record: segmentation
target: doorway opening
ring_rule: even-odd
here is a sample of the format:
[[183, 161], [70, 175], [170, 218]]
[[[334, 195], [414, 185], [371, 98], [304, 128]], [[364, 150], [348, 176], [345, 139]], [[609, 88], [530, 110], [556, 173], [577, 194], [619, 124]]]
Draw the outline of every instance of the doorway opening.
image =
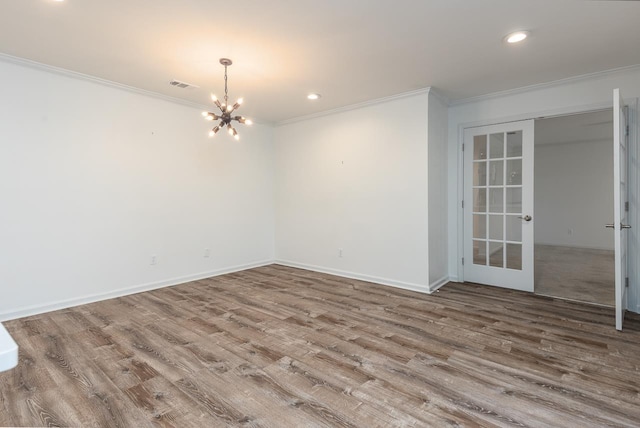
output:
[[543, 295], [609, 306], [615, 306], [615, 281], [614, 236], [613, 230], [604, 227], [614, 219], [612, 181], [614, 175], [613, 144], [613, 113], [611, 109], [535, 120], [534, 181], [534, 206], [536, 222], [534, 233], [534, 292]]

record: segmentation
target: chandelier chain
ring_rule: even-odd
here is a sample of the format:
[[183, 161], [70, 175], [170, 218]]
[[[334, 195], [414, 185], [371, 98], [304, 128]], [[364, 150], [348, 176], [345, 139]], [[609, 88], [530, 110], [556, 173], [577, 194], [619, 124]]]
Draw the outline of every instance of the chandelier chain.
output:
[[225, 105], [228, 105], [228, 96], [227, 79], [227, 65], [225, 65], [225, 73], [224, 77], [225, 87], [225, 95], [224, 100], [225, 98]]

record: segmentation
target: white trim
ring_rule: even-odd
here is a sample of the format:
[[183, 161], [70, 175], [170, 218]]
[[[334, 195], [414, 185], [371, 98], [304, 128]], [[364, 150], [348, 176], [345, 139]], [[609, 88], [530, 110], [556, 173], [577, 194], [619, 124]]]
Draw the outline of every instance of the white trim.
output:
[[316, 272], [329, 274], [346, 278], [360, 280], [393, 287], [422, 293], [431, 294], [429, 286], [411, 283], [385, 278], [363, 274], [329, 268], [290, 261], [277, 259], [273, 262], [279, 265], [308, 270]]
[[[627, 296], [627, 307], [632, 308], [636, 307], [636, 310], [628, 309], [629, 311], [640, 313], [640, 275], [638, 271], [640, 264], [640, 252], [636, 246], [631, 245], [629, 251], [628, 275], [630, 279], [630, 284]], [[626, 100], [628, 104], [628, 123], [630, 132], [628, 141], [630, 161], [635, 160], [637, 163], [639, 152], [638, 143], [640, 143], [639, 133], [640, 129], [638, 121], [639, 117], [639, 98], [631, 98]], [[640, 207], [636, 198], [629, 198], [630, 203], [629, 220], [633, 231], [632, 235], [637, 243], [640, 229]], [[636, 167], [629, 167], [629, 173], [630, 195], [638, 195], [640, 192], [640, 175]]]
[[450, 281], [450, 279], [447, 275], [435, 281], [429, 285], [429, 292], [432, 293], [436, 291], [440, 288], [442, 287]]
[[439, 90], [433, 87], [428, 87], [426, 88], [428, 92], [428, 93], [433, 95], [448, 108], [451, 104], [451, 100], [440, 92]]
[[[578, 105], [534, 112], [527, 112], [515, 115], [498, 118], [487, 119], [473, 122], [460, 123], [457, 127], [463, 131], [468, 128], [472, 128], [493, 125], [504, 124], [512, 122], [527, 120], [536, 120], [575, 115], [594, 112], [612, 108], [612, 101], [604, 101], [602, 102], [582, 105]], [[462, 141], [464, 136], [462, 132]]]
[[596, 78], [605, 77], [626, 72], [640, 70], [640, 64], [639, 64], [612, 69], [580, 75], [548, 82], [535, 84], [507, 90], [471, 97], [451, 101], [449, 105], [455, 106], [483, 101], [530, 92], [536, 90], [546, 89]]
[[458, 127], [458, 139], [457, 160], [458, 176], [456, 201], [457, 225], [457, 245], [455, 258], [457, 258], [457, 273], [456, 278], [461, 282], [465, 282], [464, 273], [464, 266], [463, 262], [464, 248], [464, 210], [462, 206], [464, 199], [464, 154], [463, 150], [464, 144], [464, 127], [462, 123]]
[[[303, 121], [341, 113], [387, 102], [394, 100], [406, 98], [424, 94], [428, 94], [433, 91], [431, 87], [430, 87], [420, 89], [376, 99], [366, 101], [319, 112], [284, 120], [277, 123], [273, 126], [277, 127]], [[436, 97], [442, 98], [441, 94]]]
[[143, 284], [131, 287], [122, 288], [108, 292], [95, 294], [82, 297], [58, 301], [44, 305], [36, 305], [24, 307], [16, 310], [0, 313], [0, 321], [5, 321], [72, 307], [114, 298], [181, 284], [189, 282], [226, 274], [273, 264], [273, 259], [245, 264], [233, 266], [212, 271], [189, 275], [184, 276], [151, 283]]
[[464, 281], [460, 281], [458, 277], [456, 276], [451, 276], [450, 274], [449, 278], [449, 282], [451, 282], [462, 283]]
[[[460, 280], [460, 282], [464, 282], [464, 267], [462, 263], [462, 259], [464, 252], [464, 211], [460, 203], [464, 198], [464, 160], [462, 148], [464, 143], [464, 133], [465, 129], [506, 123], [525, 120], [531, 120], [585, 113], [612, 108], [612, 101], [602, 101], [604, 102], [582, 105], [576, 105], [556, 109], [552, 109], [541, 111], [524, 113], [512, 116], [492, 118], [473, 122], [464, 122], [458, 124], [457, 175], [458, 183], [456, 204], [457, 203], [457, 250], [456, 254], [457, 260], [457, 276]], [[450, 278], [455, 277], [450, 274]]]
[[[136, 94], [145, 96], [197, 109], [200, 111], [209, 110], [213, 107], [210, 105], [201, 104], [184, 99], [170, 96], [156, 92], [135, 87], [93, 76], [54, 66], [41, 63], [35, 61], [6, 54], [0, 52], [0, 61], [60, 75], [70, 78], [81, 80]], [[253, 118], [253, 123], [261, 125], [272, 125], [272, 123]]]
[[6, 330], [0, 323], [0, 372], [6, 371], [15, 367], [18, 363], [18, 347], [17, 345], [11, 336]]

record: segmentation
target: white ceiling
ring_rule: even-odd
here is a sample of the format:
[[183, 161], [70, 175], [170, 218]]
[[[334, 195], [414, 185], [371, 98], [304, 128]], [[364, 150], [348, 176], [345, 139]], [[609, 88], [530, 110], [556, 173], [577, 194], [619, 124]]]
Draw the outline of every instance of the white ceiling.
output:
[[[223, 93], [223, 68], [218, 61], [223, 56], [235, 61], [229, 72], [230, 97], [245, 97], [244, 114], [269, 123], [432, 86], [453, 100], [640, 63], [640, 2], [627, 1], [515, 0], [243, 0], [227, 1], [205, 0], [0, 0], [0, 52], [202, 104], [209, 104], [209, 92]], [[519, 28], [531, 31], [531, 37], [521, 45], [505, 45], [501, 37]], [[172, 78], [195, 84], [201, 88], [183, 90], [167, 85]], [[307, 92], [321, 92], [322, 98], [314, 103], [305, 99]]]

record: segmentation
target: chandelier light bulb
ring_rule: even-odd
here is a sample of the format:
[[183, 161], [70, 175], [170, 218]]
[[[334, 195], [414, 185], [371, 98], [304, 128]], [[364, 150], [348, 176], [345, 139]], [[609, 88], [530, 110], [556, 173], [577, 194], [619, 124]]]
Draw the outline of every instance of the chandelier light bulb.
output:
[[212, 129], [209, 133], [209, 137], [213, 137], [215, 134], [215, 133]]
[[218, 101], [217, 96], [215, 94], [211, 94], [212, 101], [214, 102]]
[[236, 103], [236, 104], [241, 105], [242, 105], [243, 101], [243, 98], [239, 98]]
[[203, 111], [202, 114], [203, 117], [205, 117], [209, 115], [209, 113], [205, 111]]
[[252, 125], [253, 123], [251, 119], [245, 119], [244, 123], [247, 125]]
[[236, 133], [234, 136], [235, 140], [239, 140], [240, 138], [238, 134]]

